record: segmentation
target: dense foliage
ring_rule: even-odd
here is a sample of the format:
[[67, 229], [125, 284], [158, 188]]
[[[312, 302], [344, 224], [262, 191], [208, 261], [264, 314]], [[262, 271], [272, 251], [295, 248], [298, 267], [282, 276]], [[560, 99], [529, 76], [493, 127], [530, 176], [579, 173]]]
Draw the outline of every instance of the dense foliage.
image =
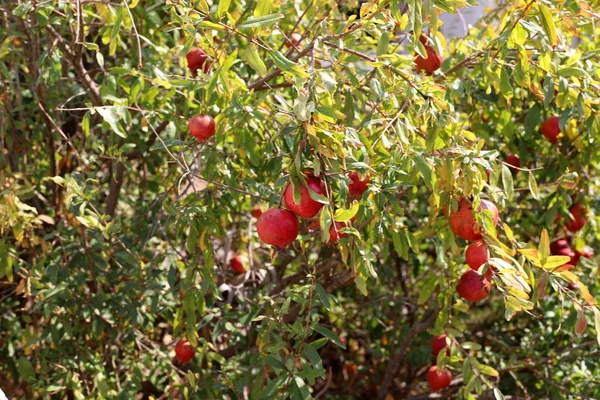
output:
[[[472, 2], [435, 0], [379, 1], [280, 0], [46, 1], [21, 0], [1, 3], [0, 89], [2, 154], [0, 167], [0, 387], [12, 398], [121, 398], [269, 399], [432, 398], [437, 384], [446, 398], [600, 398], [600, 368], [597, 338], [600, 314], [592, 294], [598, 293], [597, 263], [587, 246], [597, 247], [599, 235], [600, 146], [599, 5], [598, 1], [508, 1], [489, 11], [467, 37], [448, 42], [440, 32], [439, 15]], [[259, 213], [286, 206], [299, 215], [299, 236], [285, 248], [270, 246], [256, 228]], [[260, 229], [293, 229], [293, 222], [276, 219]], [[484, 240], [465, 261], [465, 248], [482, 232]], [[307, 212], [293, 209], [300, 199], [316, 201]], [[433, 382], [431, 366], [452, 372]], [[432, 356], [432, 337], [449, 335], [436, 351]], [[489, 281], [490, 285], [473, 294], [471, 288]], [[493, 205], [500, 211], [496, 226]]]

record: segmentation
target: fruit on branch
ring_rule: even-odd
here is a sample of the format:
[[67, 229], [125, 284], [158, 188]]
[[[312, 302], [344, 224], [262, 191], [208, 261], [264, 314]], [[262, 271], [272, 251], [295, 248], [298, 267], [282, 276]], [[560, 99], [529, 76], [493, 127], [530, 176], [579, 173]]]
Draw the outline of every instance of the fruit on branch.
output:
[[259, 206], [255, 206], [252, 211], [251, 214], [254, 218], [259, 219], [262, 214], [263, 213], [261, 208]]
[[561, 256], [566, 256], [571, 257], [569, 264], [576, 265], [578, 261], [578, 258], [576, 254], [572, 249], [569, 243], [566, 239], [558, 239], [550, 244], [550, 251], [552, 255]]
[[517, 172], [517, 170], [516, 169], [521, 167], [520, 160], [518, 156], [513, 154], [507, 155], [506, 162], [510, 165], [509, 168], [513, 169], [513, 173]]
[[[450, 346], [451, 342], [446, 333], [441, 335], [433, 337], [432, 344], [432, 352], [433, 356], [437, 357], [438, 354], [442, 349], [447, 348]], [[450, 353], [449, 349], [447, 349], [445, 354], [449, 355]]]
[[209, 69], [212, 63], [209, 59], [208, 54], [204, 50], [197, 48], [192, 48], [186, 56], [187, 63], [190, 70], [193, 76], [197, 76], [197, 70], [202, 68], [202, 71], [206, 73]]
[[299, 45], [302, 39], [302, 35], [298, 33], [292, 33], [289, 38], [290, 39], [286, 39], [285, 44], [287, 48], [300, 46]]
[[194, 356], [195, 352], [187, 340], [180, 340], [175, 347], [176, 360], [182, 363], [186, 363], [190, 361]]
[[230, 261], [230, 265], [233, 270], [238, 273], [244, 273], [247, 271], [246, 270], [244, 266], [243, 260], [241, 256], [237, 254], [232, 257]]
[[470, 268], [476, 271], [480, 268], [479, 267], [487, 262], [489, 258], [489, 252], [486, 246], [484, 241], [480, 240], [470, 244], [467, 248], [465, 254], [465, 259]]
[[214, 135], [216, 131], [216, 125], [214, 120], [211, 116], [207, 115], [196, 115], [191, 118], [188, 123], [188, 127], [190, 135], [195, 137], [198, 141], [202, 142], [205, 141]]
[[299, 224], [296, 215], [288, 210], [276, 208], [267, 211], [261, 215], [256, 225], [259, 238], [265, 243], [279, 247], [284, 248], [295, 240], [299, 232]]
[[432, 391], [438, 391], [442, 390], [450, 385], [452, 380], [452, 376], [451, 372], [447, 369], [440, 369], [436, 366], [432, 366], [428, 371], [427, 376], [427, 380]]
[[576, 204], [569, 210], [572, 217], [565, 224], [566, 229], [572, 232], [576, 232], [580, 230], [584, 227], [586, 223], [585, 214], [585, 208], [580, 204]]
[[440, 68], [443, 58], [435, 52], [435, 50], [431, 46], [427, 44], [427, 40], [425, 36], [421, 34], [420, 41], [424, 46], [426, 50], [427, 57], [423, 58], [422, 56], [415, 52], [415, 63], [418, 71], [424, 70], [427, 75], [432, 75], [434, 71]]
[[364, 192], [368, 189], [368, 185], [370, 182], [368, 175], [365, 179], [361, 180], [357, 172], [351, 172], [347, 175], [351, 182], [348, 186], [350, 196], [353, 198], [360, 198]]
[[[459, 202], [459, 207], [457, 211], [452, 210], [449, 217], [449, 221], [451, 229], [460, 238], [471, 241], [482, 239], [481, 228], [476, 222], [471, 202], [467, 199], [463, 198]], [[492, 220], [495, 225], [499, 222], [499, 214], [496, 206], [490, 200], [481, 199], [480, 204], [480, 211], [487, 210], [492, 211]]]
[[330, 235], [329, 242], [331, 243], [336, 242], [341, 238], [345, 237], [347, 235], [344, 233], [340, 232], [341, 229], [350, 225], [349, 224], [348, 222], [333, 222], [329, 230], [329, 237]]
[[559, 116], [550, 116], [546, 121], [541, 124], [540, 129], [542, 135], [549, 139], [550, 143], [556, 144], [558, 141], [558, 136], [561, 132], [559, 124]]
[[480, 275], [477, 271], [469, 270], [462, 275], [456, 288], [458, 295], [467, 301], [476, 302], [482, 300], [488, 296], [491, 290], [491, 283], [488, 277]]
[[[300, 183], [299, 189], [300, 191], [300, 203], [294, 203], [293, 189], [291, 184], [288, 184], [284, 192], [284, 200], [287, 208], [302, 218], [312, 218], [320, 211], [324, 204], [314, 200], [310, 196], [308, 189]], [[325, 189], [323, 183], [319, 178], [312, 176], [306, 176], [306, 185], [314, 192], [320, 195], [325, 195]]]

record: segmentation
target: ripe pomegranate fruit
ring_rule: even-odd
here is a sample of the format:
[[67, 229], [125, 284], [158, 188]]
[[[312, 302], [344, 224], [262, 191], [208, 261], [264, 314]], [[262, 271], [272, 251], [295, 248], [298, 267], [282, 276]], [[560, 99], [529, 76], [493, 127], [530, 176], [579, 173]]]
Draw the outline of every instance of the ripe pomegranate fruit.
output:
[[456, 288], [459, 296], [468, 301], [477, 302], [487, 297], [491, 290], [491, 281], [485, 276], [480, 275], [477, 271], [469, 270], [462, 275]]
[[472, 243], [467, 247], [465, 254], [465, 259], [470, 268], [477, 271], [481, 265], [485, 264], [489, 258], [489, 252], [486, 246], [484, 241], [480, 240]]
[[[432, 352], [433, 356], [437, 357], [438, 354], [442, 349], [447, 348], [450, 346], [450, 341], [446, 333], [441, 335], [433, 337], [432, 344]], [[445, 353], [449, 355], [450, 353], [449, 349], [447, 349]]]
[[288, 49], [289, 48], [293, 46], [296, 47], [300, 44], [302, 37], [302, 35], [298, 33], [294, 33], [285, 41], [285, 45]]
[[365, 177], [365, 180], [360, 180], [359, 176], [357, 172], [349, 172], [348, 176], [351, 182], [348, 186], [350, 197], [357, 198], [361, 197], [364, 192], [368, 189], [368, 185], [370, 181], [369, 177]]
[[[311, 198], [307, 188], [300, 184], [300, 203], [298, 204], [294, 202], [292, 185], [288, 184], [284, 192], [284, 200], [287, 208], [302, 218], [312, 218], [320, 211], [324, 204], [316, 201]], [[306, 176], [306, 185], [314, 192], [320, 195], [325, 195], [325, 189], [323, 183], [319, 178], [312, 176]]]
[[559, 124], [559, 116], [550, 116], [546, 121], [541, 124], [540, 129], [542, 135], [549, 139], [551, 143], [556, 144], [558, 141], [558, 136], [561, 132]]
[[204, 50], [197, 48], [192, 48], [186, 56], [187, 63], [190, 70], [193, 76], [197, 76], [197, 70], [202, 68], [202, 71], [206, 73], [209, 69], [212, 63], [209, 59], [208, 54]]
[[566, 222], [565, 225], [566, 229], [572, 232], [576, 232], [580, 230], [584, 227], [586, 223], [585, 214], [585, 208], [580, 204], [575, 204], [570, 210], [571, 215], [572, 214], [573, 218]]
[[262, 210], [259, 206], [255, 206], [257, 207], [254, 207], [251, 213], [252, 216], [257, 219], [263, 214]]
[[275, 208], [267, 211], [261, 215], [256, 225], [259, 238], [264, 242], [279, 247], [284, 248], [295, 240], [299, 232], [299, 225], [297, 217], [289, 210]]
[[230, 261], [230, 265], [233, 270], [238, 273], [244, 273], [247, 271], [246, 270], [244, 266], [243, 260], [241, 256], [237, 254], [232, 257]]
[[416, 52], [415, 54], [415, 63], [418, 71], [424, 70], [427, 75], [432, 75], [434, 71], [440, 68], [443, 58], [435, 52], [435, 50], [428, 44], [425, 36], [421, 34], [420, 39], [426, 50], [427, 56], [428, 57], [424, 58]]
[[331, 243], [336, 242], [341, 238], [345, 237], [347, 235], [344, 233], [340, 232], [341, 229], [350, 225], [346, 222], [335, 222], [330, 226], [329, 233], [330, 237], [329, 242]]
[[175, 351], [177, 361], [182, 363], [186, 363], [190, 361], [194, 356], [195, 352], [187, 340], [181, 340], [176, 344]]
[[[457, 236], [466, 240], [472, 241], [481, 239], [482, 237], [480, 228], [476, 222], [471, 203], [468, 199], [462, 198], [459, 203], [459, 209], [456, 211], [451, 211], [449, 218], [450, 227]], [[492, 220], [494, 224], [497, 224], [499, 220], [499, 214], [495, 205], [490, 201], [481, 198], [480, 206], [480, 210], [490, 210], [493, 214]]]
[[427, 376], [427, 380], [432, 391], [439, 391], [447, 387], [451, 384], [452, 378], [452, 374], [448, 369], [438, 370], [438, 366], [432, 366], [428, 371]]
[[578, 263], [578, 259], [577, 255], [572, 249], [568, 241], [564, 239], [558, 239], [550, 244], [550, 250], [552, 255], [556, 255], [565, 256], [571, 257], [570, 264], [575, 265]]
[[512, 167], [508, 167], [512, 169], [514, 174], [517, 170], [514, 168], [520, 168], [520, 166], [521, 166], [519, 157], [516, 155], [512, 154], [507, 156], [506, 161]]
[[188, 127], [190, 134], [195, 137], [198, 141], [202, 142], [208, 139], [214, 135], [216, 131], [216, 125], [214, 120], [211, 116], [207, 115], [196, 115], [191, 118], [188, 123]]

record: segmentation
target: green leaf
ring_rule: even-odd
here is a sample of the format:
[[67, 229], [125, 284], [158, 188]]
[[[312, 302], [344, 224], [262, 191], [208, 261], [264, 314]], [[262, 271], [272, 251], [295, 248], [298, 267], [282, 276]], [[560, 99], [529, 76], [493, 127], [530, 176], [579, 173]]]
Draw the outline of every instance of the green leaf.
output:
[[549, 248], [550, 243], [548, 233], [546, 229], [544, 229], [541, 234], [538, 249], [540, 264], [543, 265], [545, 264], [547, 259], [550, 254], [550, 246]]
[[267, 69], [258, 52], [257, 46], [251, 42], [246, 49], [245, 52], [246, 59], [249, 65], [261, 76], [266, 75]]
[[546, 36], [550, 42], [553, 47], [558, 44], [558, 39], [557, 32], [553, 18], [548, 8], [542, 3], [537, 3], [540, 13], [540, 19]]
[[334, 217], [335, 222], [344, 222], [349, 221], [357, 214], [360, 205], [358, 201], [354, 201], [349, 209], [340, 208], [336, 210]]
[[267, 355], [263, 360], [267, 363], [266, 364], [275, 369], [279, 369], [284, 371], [288, 370], [284, 363], [274, 357], [270, 355]]
[[565, 67], [567, 68], [563, 68], [558, 71], [558, 75], [562, 77], [582, 77], [591, 80], [592, 78], [587, 71], [584, 70], [580, 68], [572, 67]]
[[109, 125], [114, 132], [119, 136], [123, 138], [127, 137], [125, 133], [121, 127], [119, 123], [120, 117], [117, 113], [116, 107], [101, 107], [93, 109], [98, 112]]
[[20, 5], [13, 10], [12, 14], [18, 17], [22, 17], [29, 12], [29, 10], [33, 7], [33, 3], [30, 1], [26, 1], [26, 2]]
[[549, 256], [546, 260], [541, 266], [545, 269], [552, 270], [569, 262], [571, 258], [568, 256]]
[[197, 25], [198, 28], [209, 29], [213, 29], [223, 31], [228, 30], [225, 26], [208, 21], [200, 21]]
[[420, 288], [419, 299], [418, 297], [417, 303], [420, 305], [425, 304], [432, 294], [435, 289], [438, 285], [439, 281], [438, 277], [434, 275], [427, 278], [423, 284]]
[[336, 120], [346, 118], [346, 115], [341, 112], [338, 110], [330, 107], [318, 106], [316, 109], [318, 112], [324, 115], [332, 118]]
[[224, 14], [226, 13], [229, 8], [231, 1], [232, 0], [219, 0], [219, 2], [217, 10], [216, 15], [218, 19], [221, 19]]
[[17, 368], [21, 378], [25, 380], [26, 381], [31, 381], [35, 378], [36, 374], [32, 364], [31, 363], [28, 359], [22, 356], [23, 357], [20, 357], [18, 361]]
[[505, 98], [509, 98], [513, 96], [513, 89], [510, 83], [510, 74], [507, 67], [502, 67], [500, 77], [500, 90], [502, 94], [503, 94]]
[[537, 184], [535, 177], [531, 171], [529, 173], [528, 182], [530, 191], [532, 196], [535, 200], [539, 200], [540, 196], [539, 190]]
[[319, 333], [340, 347], [346, 350], [346, 346], [336, 334], [330, 330], [324, 327], [317, 325], [311, 328], [313, 329], [313, 330]]
[[255, 18], [261, 17], [269, 14], [270, 13], [272, 8], [273, 2], [272, 0], [258, 0], [256, 7], [253, 14]]
[[487, 365], [479, 364], [478, 366], [477, 364], [477, 369], [482, 373], [486, 375], [494, 377], [498, 377], [499, 375], [498, 371], [497, 371], [493, 368]]
[[276, 50], [270, 50], [269, 54], [278, 68], [279, 68], [283, 71], [291, 73], [291, 74], [305, 79], [310, 77], [310, 75], [296, 64], [296, 63], [288, 59], [280, 52]]
[[318, 283], [314, 286], [321, 302], [328, 311], [331, 311], [331, 308], [329, 300], [329, 296], [323, 287]]
[[497, 388], [494, 388], [493, 391], [495, 399], [496, 400], [505, 400], [505, 398], [501, 391]]
[[253, 28], [266, 26], [273, 23], [278, 20], [284, 17], [284, 15], [280, 13], [275, 13], [277, 14], [273, 14], [262, 16], [257, 18], [253, 18], [249, 19], [237, 28], [243, 29], [248, 28]]
[[596, 307], [593, 308], [594, 312], [594, 318], [596, 334], [597, 342], [600, 347], [600, 310]]
[[469, 350], [473, 350], [477, 351], [481, 350], [482, 346], [480, 344], [473, 342], [467, 342], [469, 341], [461, 343], [461, 347], [464, 349]]
[[507, 165], [502, 164], [502, 181], [504, 190], [509, 201], [512, 201], [514, 197], [514, 190], [512, 174], [511, 170], [506, 166]]

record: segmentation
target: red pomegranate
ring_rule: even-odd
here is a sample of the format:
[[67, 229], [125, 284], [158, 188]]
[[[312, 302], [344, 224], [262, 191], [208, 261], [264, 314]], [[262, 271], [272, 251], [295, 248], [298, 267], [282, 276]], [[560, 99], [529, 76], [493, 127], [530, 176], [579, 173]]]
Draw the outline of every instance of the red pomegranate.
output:
[[[472, 241], [481, 239], [482, 237], [480, 228], [476, 222], [471, 203], [468, 199], [462, 198], [459, 203], [459, 209], [450, 213], [449, 219], [450, 227], [457, 236], [466, 240]], [[494, 224], [497, 224], [499, 220], [499, 214], [495, 205], [490, 201], [481, 198], [480, 206], [480, 210], [490, 210], [493, 214], [492, 220]]]
[[257, 219], [263, 214], [262, 210], [259, 206], [255, 206], [257, 207], [254, 207], [251, 213], [252, 216]]
[[578, 254], [583, 257], [589, 259], [590, 259], [594, 257], [594, 251], [591, 247], [587, 246], [584, 246], [581, 251], [578, 251]]
[[190, 361], [194, 356], [195, 352], [187, 340], [180, 340], [176, 345], [175, 350], [177, 362], [178, 361], [182, 363], [186, 363]]
[[192, 48], [186, 56], [187, 63], [190, 70], [193, 76], [197, 76], [197, 70], [202, 68], [202, 71], [206, 73], [209, 69], [212, 63], [209, 59], [208, 54], [204, 50], [197, 48]]
[[[447, 335], [448, 334], [444, 334], [437, 336], [433, 337], [432, 344], [432, 352], [433, 356], [437, 357], [438, 354], [441, 350], [450, 346], [450, 340]], [[449, 355], [450, 353], [449, 349], [447, 349], [445, 353]]]
[[299, 232], [299, 225], [297, 217], [289, 210], [274, 208], [263, 213], [257, 222], [257, 230], [259, 238], [264, 242], [279, 247], [284, 248], [295, 240]]
[[427, 75], [432, 75], [434, 71], [440, 68], [443, 61], [443, 58], [435, 52], [435, 51], [431, 46], [427, 44], [427, 40], [425, 36], [421, 34], [420, 41], [424, 46], [426, 50], [427, 55], [426, 59], [417, 53], [415, 53], [415, 63], [418, 71], [424, 70]]
[[331, 243], [336, 242], [341, 238], [345, 237], [347, 235], [344, 233], [340, 232], [341, 229], [350, 225], [346, 222], [335, 222], [330, 226], [329, 233], [330, 237], [329, 242]]
[[216, 131], [216, 124], [214, 120], [211, 116], [207, 115], [196, 115], [191, 118], [188, 123], [188, 127], [190, 134], [195, 137], [198, 141], [202, 142], [208, 139], [214, 135]]
[[566, 222], [565, 225], [566, 229], [572, 232], [576, 232], [580, 230], [584, 227], [586, 223], [585, 214], [585, 208], [580, 204], [576, 204], [569, 210], [573, 218]]
[[364, 192], [368, 189], [368, 185], [370, 181], [369, 177], [365, 177], [365, 180], [360, 180], [359, 176], [357, 172], [349, 172], [348, 176], [351, 182], [348, 186], [350, 197], [357, 198], [361, 197]]
[[439, 391], [447, 387], [451, 384], [452, 378], [452, 374], [448, 369], [438, 370], [438, 366], [432, 366], [428, 371], [427, 380], [432, 391]]
[[565, 256], [571, 257], [570, 264], [577, 265], [579, 257], [577, 255], [572, 249], [569, 243], [566, 239], [558, 239], [550, 244], [550, 250], [552, 255], [556, 255]]
[[244, 266], [243, 260], [241, 256], [237, 254], [232, 257], [230, 261], [230, 265], [233, 270], [238, 273], [244, 273], [247, 271], [246, 270]]
[[512, 169], [513, 169], [513, 173], [517, 171], [516, 168], [520, 168], [521, 166], [519, 157], [516, 155], [512, 154], [507, 156], [506, 161], [512, 167], [508, 167]]
[[559, 116], [550, 116], [546, 121], [541, 124], [540, 129], [542, 135], [549, 139], [550, 143], [556, 144], [558, 141], [558, 136], [561, 132], [559, 124]]
[[285, 46], [288, 48], [293, 46], [296, 47], [300, 44], [302, 37], [303, 36], [298, 33], [292, 33], [294, 34], [290, 35], [290, 38], [285, 41]]
[[489, 258], [489, 252], [486, 246], [484, 241], [480, 240], [472, 243], [467, 247], [465, 254], [465, 259], [470, 268], [477, 271], [481, 265], [485, 264]]
[[456, 288], [458, 295], [467, 301], [476, 302], [482, 300], [488, 296], [491, 290], [491, 283], [488, 277], [480, 275], [477, 271], [469, 270], [462, 275]]
[[[300, 192], [300, 203], [298, 204], [294, 202], [292, 185], [289, 183], [284, 192], [284, 200], [287, 208], [302, 218], [312, 218], [320, 211], [324, 204], [316, 201], [311, 198], [307, 188], [302, 185], [299, 186]], [[325, 195], [325, 189], [323, 183], [319, 178], [312, 176], [306, 176], [306, 185], [314, 192], [320, 195]]]

